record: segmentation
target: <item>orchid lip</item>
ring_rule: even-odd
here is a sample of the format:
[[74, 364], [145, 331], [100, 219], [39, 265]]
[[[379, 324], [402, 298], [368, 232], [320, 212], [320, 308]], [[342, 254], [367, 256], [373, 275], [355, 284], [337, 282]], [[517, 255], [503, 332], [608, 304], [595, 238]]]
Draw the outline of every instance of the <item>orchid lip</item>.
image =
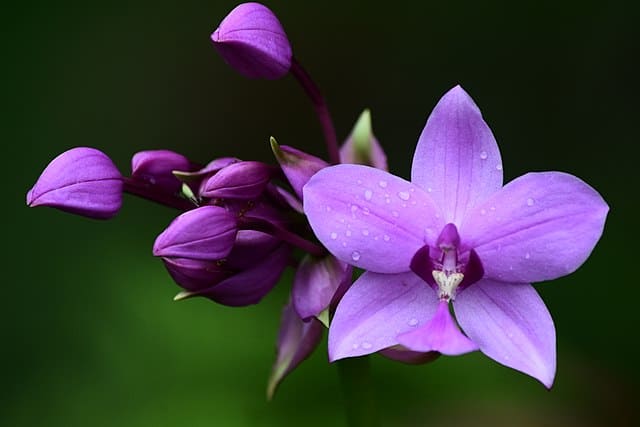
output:
[[471, 249], [466, 257], [460, 257], [459, 251], [460, 243], [460, 237], [454, 224], [450, 223], [445, 225], [436, 242], [437, 249], [426, 245], [419, 249], [412, 258], [410, 266], [411, 270], [431, 286], [438, 294], [439, 299], [445, 301], [454, 300], [457, 292], [464, 289], [482, 278], [484, 274], [482, 264], [475, 250]]

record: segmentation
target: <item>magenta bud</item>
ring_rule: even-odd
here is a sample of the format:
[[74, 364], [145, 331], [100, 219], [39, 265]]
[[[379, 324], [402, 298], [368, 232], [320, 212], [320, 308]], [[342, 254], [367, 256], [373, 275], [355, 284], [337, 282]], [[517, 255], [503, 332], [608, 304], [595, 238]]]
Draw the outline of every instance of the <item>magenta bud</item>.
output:
[[156, 239], [153, 249], [154, 256], [188, 258], [192, 259], [214, 261], [226, 257], [230, 252], [235, 241], [237, 230], [237, 221], [235, 216], [221, 207], [215, 206], [204, 206], [199, 208], [186, 212], [177, 217]]
[[290, 260], [291, 248], [286, 244], [280, 244], [272, 253], [250, 268], [237, 272], [219, 283], [209, 287], [195, 291], [188, 291], [179, 293], [175, 299], [183, 299], [198, 296], [206, 297], [221, 304], [229, 306], [244, 306], [258, 303], [276, 284]]
[[182, 181], [191, 181], [200, 179], [212, 174], [229, 165], [240, 161], [239, 159], [232, 157], [224, 157], [215, 159], [208, 163], [205, 167], [195, 171], [183, 170], [174, 170], [172, 174]]
[[328, 163], [319, 158], [296, 149], [285, 145], [280, 146], [273, 137], [271, 143], [272, 150], [284, 173], [297, 196], [302, 200], [302, 189], [312, 176], [321, 169], [329, 165]]
[[267, 390], [267, 398], [271, 399], [281, 381], [304, 360], [309, 357], [318, 345], [321, 339], [324, 327], [317, 319], [312, 319], [308, 322], [303, 322], [298, 316], [293, 308], [293, 304], [289, 303], [283, 309], [278, 336], [277, 347], [277, 356], [269, 380]]
[[372, 130], [370, 110], [365, 110], [358, 119], [351, 133], [343, 145], [340, 150], [340, 163], [361, 164], [374, 167], [383, 170], [387, 170], [387, 160], [386, 155], [374, 134]]
[[132, 178], [145, 182], [171, 194], [179, 192], [182, 184], [180, 180], [173, 175], [173, 170], [184, 171], [190, 171], [194, 165], [185, 157], [175, 152], [168, 150], [150, 150], [138, 152], [134, 155], [131, 162], [132, 172]]
[[274, 168], [266, 164], [255, 161], [243, 161], [241, 162], [233, 163], [223, 168], [203, 182], [200, 188], [200, 196], [208, 198], [218, 198], [241, 199], [243, 200], [254, 199], [261, 195], [272, 176], [274, 172]]
[[122, 197], [123, 187], [122, 176], [112, 161], [102, 152], [93, 148], [77, 147], [64, 152], [51, 161], [42, 173], [35, 184], [27, 194], [26, 201], [30, 207], [41, 206], [53, 207], [68, 212], [96, 219], [107, 219], [113, 217], [119, 210], [122, 204]]
[[285, 76], [289, 71], [292, 61], [292, 51], [291, 46], [282, 26], [273, 12], [262, 4], [252, 2], [240, 4], [227, 15], [211, 36], [214, 46], [226, 62], [238, 72], [246, 77], [254, 79], [278, 79]]
[[220, 263], [216, 261], [208, 261], [185, 258], [162, 258], [167, 270], [176, 283], [188, 291], [197, 291], [201, 289], [210, 287], [220, 282], [231, 275], [234, 272], [225, 269], [224, 263]]
[[280, 245], [281, 240], [271, 235], [259, 231], [251, 230], [239, 230], [237, 234], [236, 240], [232, 250], [226, 258], [227, 264], [230, 269], [242, 270], [250, 268], [266, 258]]
[[317, 258], [307, 255], [302, 261], [299, 266], [294, 277], [292, 292], [292, 301], [296, 311], [303, 320], [319, 316], [321, 312], [328, 308], [336, 292], [342, 283], [351, 278], [351, 268], [346, 264], [329, 255], [322, 258]]

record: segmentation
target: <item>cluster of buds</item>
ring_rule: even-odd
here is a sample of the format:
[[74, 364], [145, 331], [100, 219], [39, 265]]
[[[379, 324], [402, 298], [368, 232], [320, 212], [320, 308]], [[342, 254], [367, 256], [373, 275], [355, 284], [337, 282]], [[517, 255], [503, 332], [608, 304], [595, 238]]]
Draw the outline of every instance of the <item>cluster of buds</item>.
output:
[[[316, 239], [303, 212], [303, 187], [316, 172], [334, 163], [359, 163], [386, 170], [386, 157], [372, 131], [370, 113], [366, 109], [357, 121], [351, 133], [339, 149], [328, 106], [314, 82], [293, 56], [291, 46], [280, 22], [269, 9], [257, 2], [238, 5], [211, 35], [215, 48], [229, 65], [247, 78], [277, 79], [291, 73], [308, 95], [317, 114], [328, 151], [328, 162], [290, 146], [280, 145], [271, 137], [271, 146], [277, 165], [228, 157], [217, 158], [204, 166], [170, 150], [141, 151], [132, 156], [130, 176], [123, 176], [107, 155], [93, 148], [82, 147], [70, 149], [57, 157], [49, 164], [27, 195], [28, 206], [48, 206], [94, 219], [110, 219], [121, 209], [124, 192], [179, 210], [179, 214], [157, 238], [153, 246], [153, 254], [161, 259], [173, 280], [182, 288], [174, 300], [200, 296], [228, 306], [244, 306], [257, 303], [274, 287], [287, 267], [295, 268], [290, 297], [282, 312], [276, 359], [268, 386], [268, 397], [272, 396], [279, 383], [316, 348], [340, 299], [352, 284], [353, 268], [330, 254]], [[417, 353], [397, 346], [380, 352], [387, 357], [411, 363], [423, 362], [437, 357], [435, 353]]]

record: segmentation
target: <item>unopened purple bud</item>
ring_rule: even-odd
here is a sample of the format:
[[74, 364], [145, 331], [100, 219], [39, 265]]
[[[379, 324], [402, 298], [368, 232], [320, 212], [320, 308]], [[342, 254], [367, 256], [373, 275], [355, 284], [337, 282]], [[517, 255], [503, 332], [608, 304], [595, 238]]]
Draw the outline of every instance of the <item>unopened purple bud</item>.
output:
[[228, 14], [213, 33], [211, 39], [219, 53], [228, 64], [245, 77], [257, 79], [277, 79], [285, 76], [291, 67], [292, 59], [292, 51], [291, 46], [282, 26], [273, 12], [264, 5], [252, 2], [240, 4]]
[[200, 197], [217, 198], [242, 199], [243, 200], [254, 199], [261, 195], [274, 173], [274, 168], [266, 164], [255, 161], [244, 161], [231, 164], [221, 169], [215, 174], [202, 183], [200, 190]]
[[100, 151], [92, 148], [82, 147], [77, 147], [64, 152], [51, 161], [42, 173], [35, 184], [27, 194], [26, 201], [30, 207], [41, 206], [49, 206], [68, 212], [92, 218], [105, 219], [113, 217], [119, 210], [122, 204], [123, 183], [121, 174], [109, 157]]
[[258, 303], [275, 285], [289, 262], [291, 248], [286, 244], [280, 244], [271, 254], [250, 268], [236, 273], [217, 284], [205, 289], [181, 292], [174, 299], [178, 300], [198, 296], [206, 297], [221, 304], [231, 306], [244, 306]]
[[297, 196], [302, 200], [302, 189], [312, 176], [321, 169], [328, 166], [328, 163], [319, 158], [296, 149], [285, 145], [280, 146], [273, 137], [271, 143], [272, 150], [284, 173]]
[[370, 166], [387, 171], [387, 160], [386, 155], [378, 141], [374, 135], [372, 130], [370, 110], [364, 110], [358, 119], [350, 135], [340, 149], [340, 160], [342, 163], [359, 164]]
[[221, 207], [215, 206], [204, 206], [199, 208], [186, 212], [177, 217], [156, 239], [153, 249], [154, 256], [169, 257], [177, 257], [211, 261], [222, 259], [229, 254], [235, 241], [237, 230], [237, 221], [235, 216]]
[[304, 320], [319, 316], [321, 312], [328, 309], [336, 291], [345, 280], [348, 272], [349, 280], [351, 276], [351, 270], [348, 265], [329, 255], [322, 258], [317, 258], [307, 255], [300, 264], [296, 272], [293, 283], [292, 292], [292, 301], [299, 316]]
[[224, 268], [224, 264], [216, 261], [208, 261], [185, 258], [162, 258], [167, 270], [176, 283], [188, 291], [196, 291], [213, 286], [228, 277], [234, 272]]
[[173, 175], [173, 170], [184, 171], [189, 171], [193, 168], [193, 164], [184, 156], [175, 152], [168, 150], [149, 150], [136, 153], [132, 158], [131, 166], [132, 168], [132, 178], [142, 181], [155, 186], [168, 193], [173, 194], [177, 193], [180, 189], [182, 184], [180, 180]]
[[267, 395], [268, 399], [272, 398], [278, 386], [282, 380], [314, 351], [320, 341], [324, 327], [318, 320], [313, 319], [308, 322], [303, 322], [298, 316], [293, 307], [293, 303], [288, 303], [283, 310], [278, 334], [277, 349], [277, 357], [273, 366], [267, 389]]
[[242, 270], [251, 268], [270, 255], [281, 242], [281, 240], [271, 235], [261, 232], [253, 230], [239, 230], [233, 248], [230, 253], [226, 258], [227, 264], [231, 269]]

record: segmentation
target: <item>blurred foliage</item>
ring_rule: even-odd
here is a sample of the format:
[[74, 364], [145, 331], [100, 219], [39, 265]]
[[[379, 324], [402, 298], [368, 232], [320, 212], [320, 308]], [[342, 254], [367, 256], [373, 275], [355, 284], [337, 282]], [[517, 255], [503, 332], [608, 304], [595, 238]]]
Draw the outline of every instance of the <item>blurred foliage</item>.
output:
[[[121, 214], [110, 222], [92, 221], [48, 209], [26, 209], [24, 195], [48, 161], [71, 146], [90, 145], [107, 152], [126, 173], [131, 154], [142, 149], [169, 148], [202, 162], [224, 155], [271, 161], [268, 137], [274, 134], [280, 142], [324, 156], [320, 131], [309, 105], [291, 77], [276, 82], [246, 81], [222, 63], [207, 39], [234, 1], [157, 2], [147, 0], [24, 2], [5, 7], [3, 30], [3, 157], [5, 161], [5, 285], [2, 309], [2, 385], [0, 392], [0, 425], [13, 426], [342, 426], [344, 418], [336, 367], [328, 364], [323, 346], [284, 382], [273, 402], [266, 403], [265, 387], [274, 352], [280, 311], [288, 292], [290, 275], [258, 306], [234, 310], [197, 299], [174, 303], [171, 296], [178, 291], [158, 260], [151, 258], [151, 242], [176, 213], [129, 197]], [[605, 235], [589, 260], [575, 275], [537, 286], [553, 314], [558, 332], [558, 375], [551, 393], [532, 379], [498, 365], [479, 354], [440, 359], [426, 366], [405, 366], [374, 356], [373, 371], [383, 424], [397, 426], [563, 426], [632, 425], [639, 375], [635, 342], [639, 291], [633, 273], [637, 229], [638, 63], [639, 15], [629, 2], [337, 2], [266, 2], [280, 17], [299, 57], [322, 87], [333, 110], [339, 135], [344, 138], [363, 107], [371, 108], [374, 131], [388, 153], [391, 170], [407, 177], [414, 146], [428, 113], [445, 91], [459, 82], [477, 100], [501, 147], [507, 181], [530, 170], [563, 170], [580, 176], [600, 191], [611, 207]]]

